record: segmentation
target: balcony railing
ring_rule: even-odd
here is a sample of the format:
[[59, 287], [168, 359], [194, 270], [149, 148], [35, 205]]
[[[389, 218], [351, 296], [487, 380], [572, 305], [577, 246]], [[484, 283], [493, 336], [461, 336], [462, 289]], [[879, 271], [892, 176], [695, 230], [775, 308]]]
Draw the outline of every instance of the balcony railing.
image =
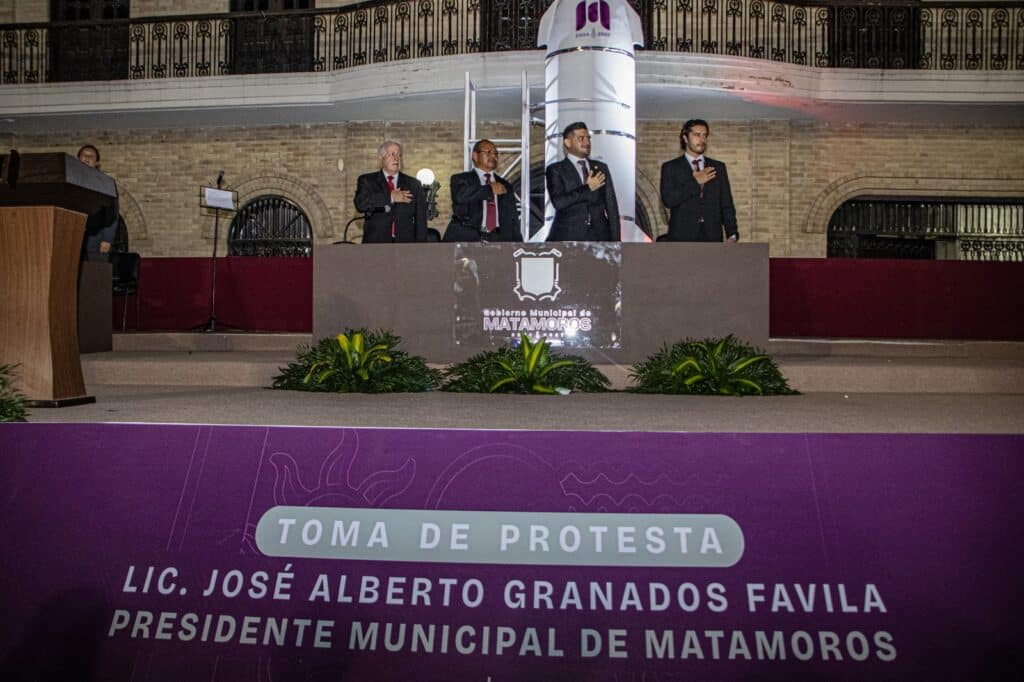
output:
[[[92, 80], [169, 78], [234, 74], [334, 70], [414, 58], [533, 48], [539, 20], [551, 0], [374, 0], [349, 7], [281, 13], [244, 13], [164, 17], [84, 23], [17, 24], [0, 26], [0, 82], [5, 84]], [[1024, 70], [1024, 2], [896, 3], [770, 1], [762, 0], [632, 0], [643, 21], [647, 50], [741, 56], [815, 67], [956, 70]]]

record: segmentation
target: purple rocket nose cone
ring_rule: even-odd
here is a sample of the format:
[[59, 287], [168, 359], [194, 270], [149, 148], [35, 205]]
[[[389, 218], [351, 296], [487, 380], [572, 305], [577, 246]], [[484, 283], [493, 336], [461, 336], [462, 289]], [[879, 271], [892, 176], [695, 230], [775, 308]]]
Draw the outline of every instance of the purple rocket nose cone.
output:
[[576, 5], [576, 30], [582, 30], [587, 23], [599, 23], [606, 30], [610, 30], [611, 26], [610, 11], [610, 4], [605, 0], [600, 0], [588, 4], [586, 0], [583, 0]]

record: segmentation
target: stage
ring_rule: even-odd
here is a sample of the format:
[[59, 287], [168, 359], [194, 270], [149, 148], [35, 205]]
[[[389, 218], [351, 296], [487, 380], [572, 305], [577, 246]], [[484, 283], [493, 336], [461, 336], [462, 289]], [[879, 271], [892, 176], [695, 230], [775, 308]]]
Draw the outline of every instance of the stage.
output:
[[1024, 429], [1024, 394], [986, 394], [814, 393], [795, 396], [752, 398], [641, 395], [621, 393], [550, 396], [478, 395], [441, 393], [377, 395], [328, 395], [245, 387], [97, 385], [91, 389], [97, 400], [95, 404], [57, 410], [32, 410], [29, 419], [37, 423], [148, 423], [343, 426], [375, 428], [414, 428], [684, 432], [821, 433], [1021, 433]]
[[[1024, 476], [1024, 358], [1020, 343], [773, 339], [768, 347], [801, 395], [759, 398], [641, 395], [624, 392], [554, 396], [447, 394], [317, 394], [265, 388], [309, 335], [118, 334], [112, 351], [82, 356], [86, 384], [96, 404], [29, 412], [30, 424], [0, 424], [0, 473], [8, 490], [0, 532], [8, 616], [0, 630], [0, 676], [170, 682], [182, 679], [344, 681], [449, 680], [617, 682], [626, 679], [1015, 679], [1020, 648], [1015, 638], [1022, 564], [1019, 488]], [[629, 365], [602, 366], [619, 388], [627, 384]]]
[[[270, 390], [271, 380], [294, 356], [295, 347], [312, 342], [306, 334], [220, 334], [147, 333], [114, 335], [114, 351], [82, 355], [86, 384], [98, 403], [57, 410], [33, 409], [30, 422], [135, 422], [483, 429], [569, 429], [639, 431], [768, 432], [1021, 433], [1024, 426], [1024, 344], [1015, 342], [895, 341], [807, 339], [772, 339], [767, 347], [791, 385], [804, 395], [757, 398], [637, 395], [620, 390], [606, 394], [555, 396], [465, 395], [442, 393], [382, 395], [332, 395]], [[618, 390], [629, 386], [629, 365], [599, 365]]]

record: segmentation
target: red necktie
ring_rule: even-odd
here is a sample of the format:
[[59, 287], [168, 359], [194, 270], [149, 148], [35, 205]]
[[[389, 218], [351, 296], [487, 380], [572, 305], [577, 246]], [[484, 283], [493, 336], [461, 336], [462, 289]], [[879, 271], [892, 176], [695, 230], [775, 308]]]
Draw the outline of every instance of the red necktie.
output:
[[[700, 172], [700, 160], [695, 158], [692, 162], [695, 172]], [[700, 198], [703, 198], [703, 183], [700, 186]]]
[[[496, 197], [493, 197], [486, 202], [486, 207], [485, 228], [488, 233], [493, 232], [497, 227], [497, 218]], [[490, 173], [485, 173], [485, 185], [489, 187], [492, 185]]]
[[[389, 189], [392, 193], [396, 189], [394, 181], [394, 176], [390, 175], [387, 175], [387, 180]], [[391, 237], [393, 241], [396, 237], [396, 224], [393, 219], [391, 226]]]
[[582, 160], [578, 162], [581, 168], [583, 180], [584, 184], [588, 181], [589, 177], [589, 173], [586, 161]]

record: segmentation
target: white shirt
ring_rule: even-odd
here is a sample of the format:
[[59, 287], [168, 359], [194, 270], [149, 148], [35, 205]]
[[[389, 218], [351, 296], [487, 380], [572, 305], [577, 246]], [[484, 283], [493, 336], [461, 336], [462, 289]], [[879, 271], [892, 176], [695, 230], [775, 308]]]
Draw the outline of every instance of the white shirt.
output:
[[[491, 177], [491, 183], [496, 184], [498, 180], [498, 174], [494, 172], [490, 172], [484, 171], [479, 168], [474, 166], [474, 169], [478, 176], [481, 185], [487, 185], [485, 175], [489, 174]], [[490, 202], [486, 200], [482, 202], [481, 224], [477, 227], [486, 228], [487, 210], [487, 206]], [[490, 201], [494, 203], [496, 217], [497, 219], [497, 195], [494, 195]]]
[[583, 176], [582, 170], [580, 166], [580, 162], [585, 162], [586, 164], [588, 174], [591, 174], [591, 165], [589, 159], [586, 159], [567, 153], [567, 157], [571, 160], [582, 182], [586, 182]]

